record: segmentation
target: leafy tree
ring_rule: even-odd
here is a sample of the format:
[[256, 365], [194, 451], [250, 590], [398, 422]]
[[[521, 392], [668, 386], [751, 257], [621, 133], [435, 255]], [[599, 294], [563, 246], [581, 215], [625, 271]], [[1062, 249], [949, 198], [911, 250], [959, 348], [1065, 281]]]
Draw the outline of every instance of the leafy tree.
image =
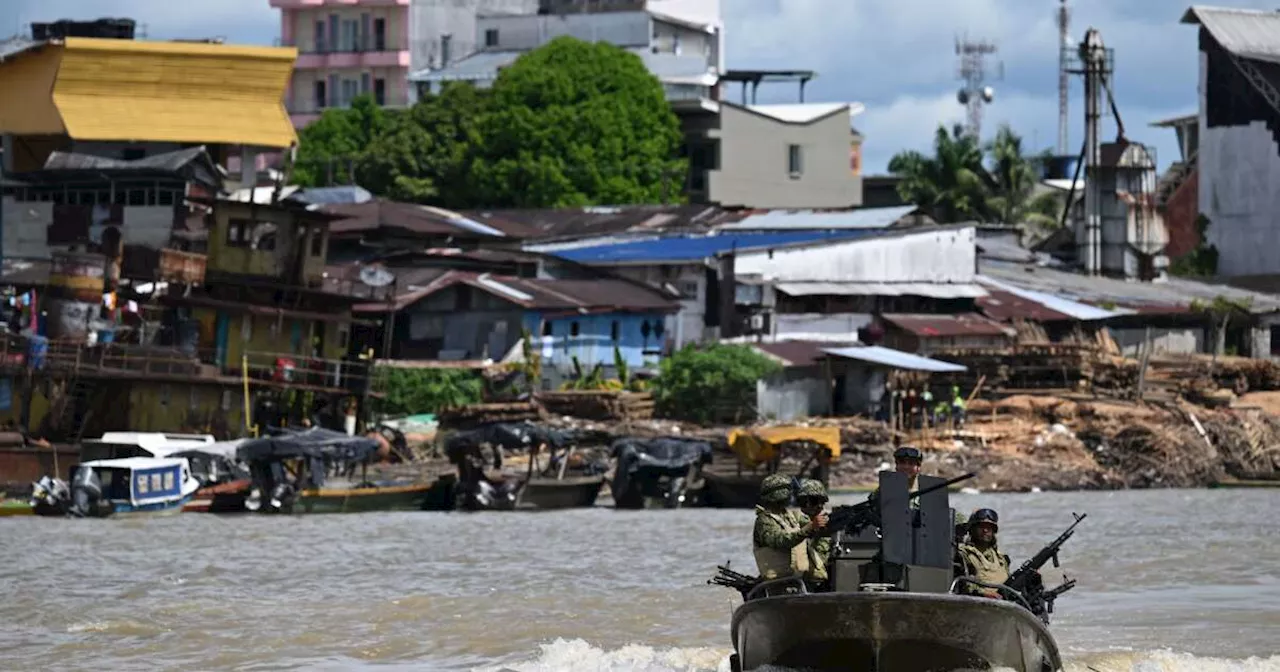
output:
[[478, 403], [482, 400], [483, 380], [479, 374], [472, 371], [452, 369], [405, 369], [379, 366], [374, 381], [374, 388], [385, 396], [376, 403], [377, 411], [391, 415], [399, 415], [437, 412], [446, 408]]
[[741, 421], [746, 417], [755, 418], [757, 381], [778, 371], [781, 365], [748, 346], [719, 343], [703, 346], [691, 343], [660, 362], [658, 375], [651, 383], [658, 409], [664, 416], [706, 423], [721, 421]]
[[492, 88], [490, 110], [480, 118], [477, 152], [470, 171], [475, 201], [497, 207], [549, 207], [657, 202], [677, 191], [684, 180], [686, 162], [676, 158], [681, 139], [679, 124], [667, 101], [662, 87], [637, 55], [603, 42], [585, 42], [565, 35], [527, 53], [501, 71]]
[[344, 183], [356, 176], [356, 167], [367, 155], [372, 144], [387, 131], [389, 126], [388, 111], [378, 107], [371, 96], [360, 96], [353, 100], [348, 109], [333, 108], [325, 110], [320, 117], [299, 133], [298, 157], [294, 167], [293, 181], [302, 186], [320, 186], [335, 183]]
[[[989, 172], [994, 184], [988, 203], [998, 222], [1012, 224], [1026, 224], [1042, 229], [1052, 229], [1058, 226], [1065, 201], [1058, 193], [1050, 191], [1034, 194], [1039, 182], [1036, 160], [1029, 159], [1023, 150], [1021, 138], [1007, 125], [1002, 125], [987, 150], [991, 160]], [[1042, 161], [1047, 157], [1042, 154], [1038, 160]]]

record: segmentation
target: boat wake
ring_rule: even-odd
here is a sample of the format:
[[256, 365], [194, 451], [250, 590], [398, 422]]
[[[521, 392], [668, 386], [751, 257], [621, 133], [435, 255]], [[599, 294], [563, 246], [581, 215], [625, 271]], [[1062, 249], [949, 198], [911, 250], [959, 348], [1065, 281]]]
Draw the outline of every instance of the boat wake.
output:
[[[728, 648], [657, 648], [635, 644], [612, 650], [599, 649], [580, 639], [558, 639], [540, 646], [539, 654], [524, 660], [514, 660], [498, 665], [473, 668], [475, 672], [729, 672]], [[1065, 662], [1065, 672], [1280, 672], [1280, 655], [1239, 659], [1202, 657], [1166, 650], [1141, 652], [1110, 652], [1069, 657]], [[761, 668], [760, 672], [793, 672], [785, 668]]]

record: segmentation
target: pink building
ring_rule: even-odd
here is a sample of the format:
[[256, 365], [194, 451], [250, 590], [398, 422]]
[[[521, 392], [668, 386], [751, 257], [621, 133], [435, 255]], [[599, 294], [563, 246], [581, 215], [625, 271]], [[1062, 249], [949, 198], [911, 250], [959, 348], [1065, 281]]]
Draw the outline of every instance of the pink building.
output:
[[382, 105], [394, 107], [408, 104], [407, 76], [410, 68], [409, 12], [411, 0], [269, 0], [271, 7], [281, 9], [281, 43], [297, 47], [299, 54], [285, 101], [295, 126], [300, 128], [316, 119], [326, 107], [345, 107], [357, 95], [370, 94]]

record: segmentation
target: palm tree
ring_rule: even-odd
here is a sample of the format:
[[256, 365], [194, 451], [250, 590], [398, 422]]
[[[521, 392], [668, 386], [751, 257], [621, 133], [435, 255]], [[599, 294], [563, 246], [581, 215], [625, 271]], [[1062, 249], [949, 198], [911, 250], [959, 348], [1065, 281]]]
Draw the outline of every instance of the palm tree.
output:
[[[994, 186], [988, 202], [1000, 223], [1030, 225], [1042, 230], [1056, 227], [1060, 220], [1063, 199], [1055, 192], [1035, 193], [1039, 180], [1036, 168], [1037, 161], [1029, 158], [1023, 153], [1022, 140], [1008, 125], [1001, 125], [993, 142], [986, 148], [991, 160], [989, 170]], [[1040, 161], [1047, 157], [1042, 155]]]
[[939, 126], [934, 140], [934, 156], [930, 157], [915, 151], [904, 151], [894, 156], [887, 167], [890, 172], [903, 177], [897, 188], [900, 197], [930, 211], [930, 215], [941, 224], [969, 220], [987, 221], [991, 215], [988, 204], [989, 178], [982, 162], [984, 154], [975, 140], [956, 131], [949, 133], [943, 126]]

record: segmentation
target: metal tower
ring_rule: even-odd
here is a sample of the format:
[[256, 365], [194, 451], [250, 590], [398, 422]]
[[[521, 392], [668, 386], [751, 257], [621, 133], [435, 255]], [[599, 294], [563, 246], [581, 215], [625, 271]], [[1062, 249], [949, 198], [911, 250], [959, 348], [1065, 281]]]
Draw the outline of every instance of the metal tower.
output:
[[[984, 41], [971, 41], [966, 37], [957, 37], [955, 47], [956, 54], [959, 58], [958, 78], [965, 82], [957, 94], [957, 100], [967, 108], [967, 120], [965, 133], [976, 139], [980, 137], [983, 106], [994, 101], [994, 89], [986, 84], [987, 74], [986, 56], [996, 53], [997, 47], [992, 43]], [[998, 79], [1003, 77], [1003, 64], [1000, 62]]]
[[1068, 151], [1069, 86], [1069, 66], [1072, 61], [1072, 46], [1069, 34], [1070, 11], [1067, 4], [1067, 0], [1060, 0], [1056, 18], [1060, 36], [1058, 85], [1059, 107], [1058, 134], [1058, 155], [1065, 155]]

